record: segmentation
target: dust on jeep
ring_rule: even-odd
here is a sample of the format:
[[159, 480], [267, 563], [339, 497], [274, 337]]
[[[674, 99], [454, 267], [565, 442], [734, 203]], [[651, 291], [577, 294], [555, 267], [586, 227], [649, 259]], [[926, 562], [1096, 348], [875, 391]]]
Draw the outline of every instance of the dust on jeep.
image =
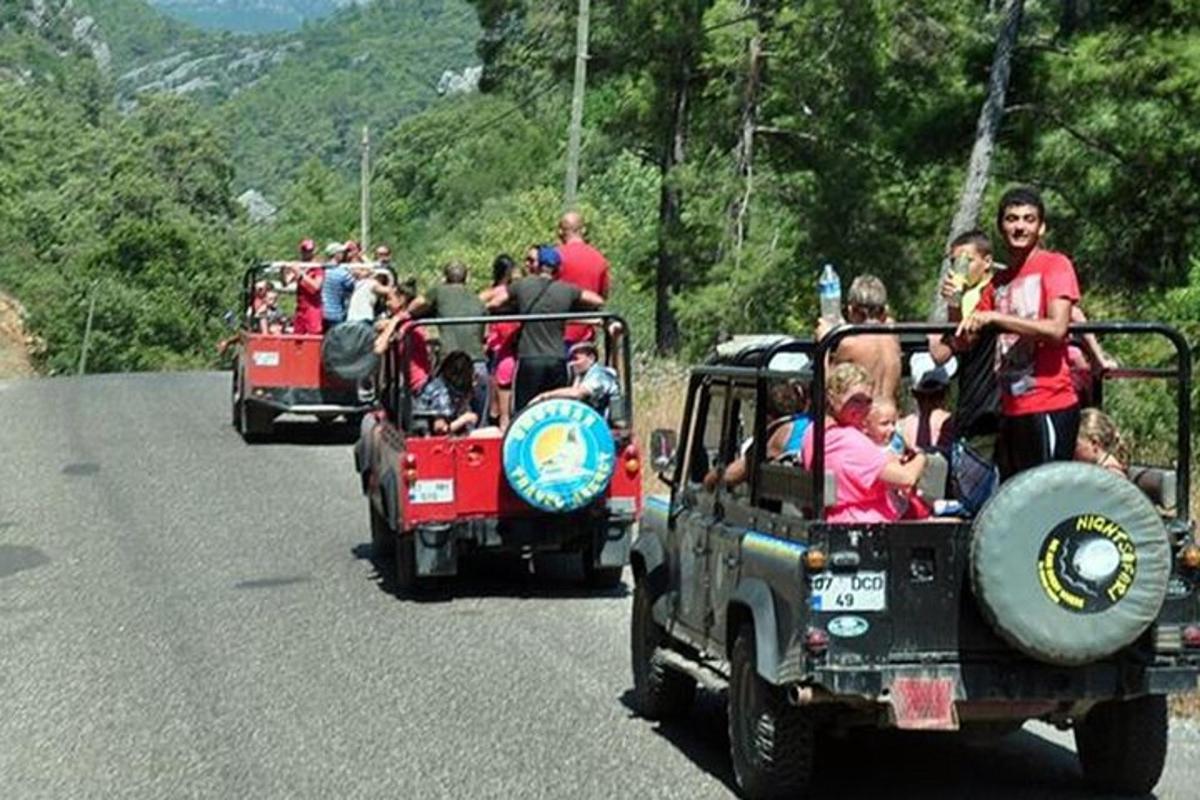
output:
[[[629, 337], [612, 338], [607, 323], [614, 322], [627, 331], [621, 318], [611, 313], [442, 318], [410, 322], [397, 331], [384, 359], [381, 383], [382, 408], [364, 417], [354, 457], [368, 503], [374, 556], [395, 563], [396, 588], [402, 595], [419, 591], [428, 578], [457, 575], [460, 555], [475, 553], [518, 555], [538, 563], [546, 556], [577, 558], [587, 583], [598, 588], [619, 586], [642, 505], [642, 464], [633, 429]], [[424, 327], [560, 320], [598, 322], [597, 363], [620, 389], [599, 409], [579, 400], [558, 398], [532, 403], [514, 415], [506, 430], [490, 424], [456, 435], [417, 401], [417, 384], [436, 374], [458, 354], [442, 353], [440, 362], [416, 375], [412, 368], [424, 346]], [[475, 399], [477, 417], [486, 417], [487, 400]]]
[[[1175, 463], [1169, 468], [1133, 467], [1128, 480], [1089, 463], [1056, 462], [1028, 470], [1003, 483], [976, 514], [877, 524], [828, 523], [824, 511], [837, 500], [833, 476], [825, 471], [825, 427], [813, 425], [809, 467], [766, 458], [768, 391], [780, 380], [811, 386], [811, 419], [825, 419], [825, 353], [843, 337], [880, 332], [880, 327], [842, 326], [820, 343], [777, 337], [730, 350], [693, 369], [676, 451], [674, 432], [656, 432], [650, 447], [671, 495], [649, 499], [631, 561], [635, 575], [631, 640], [635, 703], [643, 715], [657, 720], [687, 713], [698, 682], [727, 689], [731, 758], [740, 789], [747, 797], [802, 796], [814, 770], [814, 740], [823, 731], [864, 727], [1003, 733], [1035, 718], [1073, 729], [1084, 776], [1093, 787], [1107, 792], [1146, 793], [1159, 781], [1167, 750], [1167, 694], [1196, 690], [1200, 666], [1200, 555], [1188, 509], [1190, 350], [1180, 333], [1152, 322], [1073, 325], [1072, 331], [1147, 338], [1173, 348], [1163, 366], [1096, 372], [1092, 400], [1100, 404], [1113, 381], [1156, 381], [1175, 388]], [[958, 510], [944, 499], [948, 460], [932, 455], [922, 477], [923, 493], [940, 509]], [[892, 325], [908, 352], [923, 347], [926, 334], [950, 332], [944, 325]], [[734, 481], [704, 480], [733, 469], [744, 451], [745, 475]]]

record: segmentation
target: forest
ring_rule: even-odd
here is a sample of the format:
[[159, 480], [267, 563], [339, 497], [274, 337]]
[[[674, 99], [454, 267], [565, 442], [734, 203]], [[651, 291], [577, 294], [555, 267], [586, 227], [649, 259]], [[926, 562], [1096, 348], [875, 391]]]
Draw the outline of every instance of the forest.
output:
[[[614, 306], [631, 318], [641, 352], [693, 360], [725, 335], [753, 331], [809, 332], [816, 315], [816, 277], [823, 263], [834, 263], [845, 282], [866, 271], [883, 278], [897, 319], [924, 319], [950, 233], [976, 224], [992, 232], [996, 198], [1014, 183], [1037, 186], [1048, 200], [1049, 243], [1075, 260], [1090, 317], [1167, 320], [1200, 340], [1200, 5], [1186, 0], [855, 0], [629, 0], [592, 4], [579, 204], [615, 270]], [[252, 86], [224, 96], [138, 96], [135, 108], [117, 106], [115, 81], [73, 37], [69, 20], [38, 26], [8, 3], [0, 18], [0, 286], [25, 302], [46, 373], [69, 371], [78, 359], [83, 315], [91, 292], [97, 297], [95, 370], [145, 370], [212, 366], [222, 310], [233, 306], [237, 274], [252, 257], [286, 257], [301, 237], [346, 238], [358, 230], [357, 131], [369, 121], [374, 139], [372, 238], [391, 244], [403, 269], [429, 280], [447, 259], [464, 258], [481, 282], [494, 255], [550, 238], [562, 204], [568, 116], [576, 49], [576, 0], [432, 0], [404, 3], [380, 1], [304, 26], [301, 50]], [[107, 21], [122, 69], [206, 33], [161, 23], [143, 3], [123, 0]], [[440, 97], [431, 88], [440, 72], [473, 64], [484, 67], [480, 91]], [[248, 188], [263, 189], [280, 211], [271, 222], [251, 224], [233, 198]], [[1128, 400], [1144, 438], [1162, 433], [1152, 390], [1131, 390]], [[137, 53], [135, 23], [161, 37], [155, 53]], [[1118, 358], [1154, 361], [1162, 353], [1114, 342]]]

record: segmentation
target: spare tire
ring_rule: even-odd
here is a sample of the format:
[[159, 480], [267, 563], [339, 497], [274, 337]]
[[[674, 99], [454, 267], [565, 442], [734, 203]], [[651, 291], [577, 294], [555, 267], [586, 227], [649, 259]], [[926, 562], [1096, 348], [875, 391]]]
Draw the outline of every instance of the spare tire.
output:
[[373, 351], [375, 333], [371, 322], [347, 322], [335, 326], [325, 333], [321, 347], [322, 358], [325, 371], [347, 382], [357, 382], [375, 373], [379, 363], [379, 358]]
[[1158, 616], [1166, 594], [1171, 565], [1170, 547], [1164, 525], [1152, 504], [1133, 483], [1091, 464], [1058, 461], [1023, 472], [1006, 482], [978, 515], [972, 530], [971, 576], [974, 593], [986, 617], [1000, 635], [1018, 650], [1042, 662], [1059, 665], [1078, 665], [1101, 659], [1134, 642]]
[[605, 419], [590, 406], [574, 400], [553, 399], [529, 405], [513, 419], [505, 435], [503, 446], [504, 474], [512, 490], [524, 501], [541, 510], [562, 513], [585, 507], [606, 491], [612, 475], [615, 461], [615, 444]]

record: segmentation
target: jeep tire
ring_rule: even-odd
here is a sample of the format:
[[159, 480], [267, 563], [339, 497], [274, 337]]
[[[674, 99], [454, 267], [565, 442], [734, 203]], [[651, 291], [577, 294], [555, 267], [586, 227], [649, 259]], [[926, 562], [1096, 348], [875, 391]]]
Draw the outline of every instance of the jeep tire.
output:
[[654, 621], [652, 613], [653, 600], [645, 580], [637, 580], [634, 587], [631, 623], [631, 646], [633, 681], [633, 701], [639, 714], [647, 719], [660, 720], [682, 717], [690, 710], [695, 696], [696, 682], [692, 677], [667, 666], [656, 656], [657, 650], [667, 644], [666, 632]]
[[241, 433], [243, 430], [242, 408], [243, 404], [241, 396], [240, 385], [240, 366], [238, 362], [235, 362], [233, 367], [232, 376], [231, 404], [232, 410], [232, 424], [236, 431]]
[[1022, 472], [1005, 483], [979, 514], [972, 528], [970, 567], [973, 592], [985, 617], [1004, 640], [1021, 652], [1044, 663], [1067, 666], [1082, 665], [1106, 658], [1137, 640], [1157, 618], [1165, 598], [1173, 559], [1163, 521], [1147, 497], [1132, 483], [1095, 466], [1076, 462], [1053, 462]]
[[754, 629], [746, 624], [738, 631], [731, 656], [728, 698], [728, 719], [731, 760], [738, 785], [746, 798], [803, 798], [812, 776], [815, 745], [815, 731], [810, 717], [802, 710], [788, 704], [783, 690], [764, 681], [757, 673]]
[[1102, 793], [1126, 795], [1148, 795], [1158, 782], [1164, 769], [1168, 739], [1168, 710], [1166, 697], [1162, 695], [1149, 695], [1127, 700], [1105, 701], [1094, 706], [1084, 718], [1075, 723], [1075, 739], [1079, 759], [1085, 779], [1093, 788]]
[[385, 564], [389, 560], [394, 557], [396, 549], [396, 535], [388, 523], [386, 517], [377, 510], [373, 504], [368, 501], [370, 520], [370, 525], [372, 548], [372, 557], [376, 564]]

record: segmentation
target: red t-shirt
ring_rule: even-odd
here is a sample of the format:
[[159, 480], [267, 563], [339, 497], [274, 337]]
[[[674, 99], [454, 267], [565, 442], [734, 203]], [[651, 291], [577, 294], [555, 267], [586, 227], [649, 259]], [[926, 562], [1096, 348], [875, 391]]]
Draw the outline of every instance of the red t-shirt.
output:
[[428, 345], [428, 340], [423, 328], [406, 322], [400, 328], [396, 335], [396, 340], [409, 348], [407, 355], [407, 372], [406, 377], [410, 393], [414, 395], [422, 390], [428, 380], [432, 371], [432, 362]]
[[[1000, 392], [1003, 416], [1017, 416], [1062, 410], [1077, 404], [1078, 398], [1071, 380], [1066, 342], [1058, 344], [1001, 331], [996, 340], [995, 369]], [[1023, 265], [1011, 275], [1001, 270], [983, 292], [976, 310], [992, 310], [1027, 319], [1045, 319], [1051, 299], [1065, 298], [1076, 304], [1080, 297], [1075, 269], [1064, 254], [1038, 249], [1030, 254]]]
[[[562, 262], [559, 274], [560, 279], [576, 286], [582, 290], [591, 291], [607, 299], [610, 283], [609, 264], [603, 255], [595, 248], [583, 241], [572, 241], [557, 247]], [[566, 326], [564, 337], [568, 344], [589, 340], [593, 337], [593, 330], [591, 326], [572, 323]]]
[[[297, 282], [296, 293], [296, 306], [292, 332], [300, 334], [321, 334], [323, 330], [322, 299], [322, 292], [320, 282], [315, 290], [309, 288], [301, 277]], [[310, 271], [323, 282], [323, 273], [314, 266]]]

